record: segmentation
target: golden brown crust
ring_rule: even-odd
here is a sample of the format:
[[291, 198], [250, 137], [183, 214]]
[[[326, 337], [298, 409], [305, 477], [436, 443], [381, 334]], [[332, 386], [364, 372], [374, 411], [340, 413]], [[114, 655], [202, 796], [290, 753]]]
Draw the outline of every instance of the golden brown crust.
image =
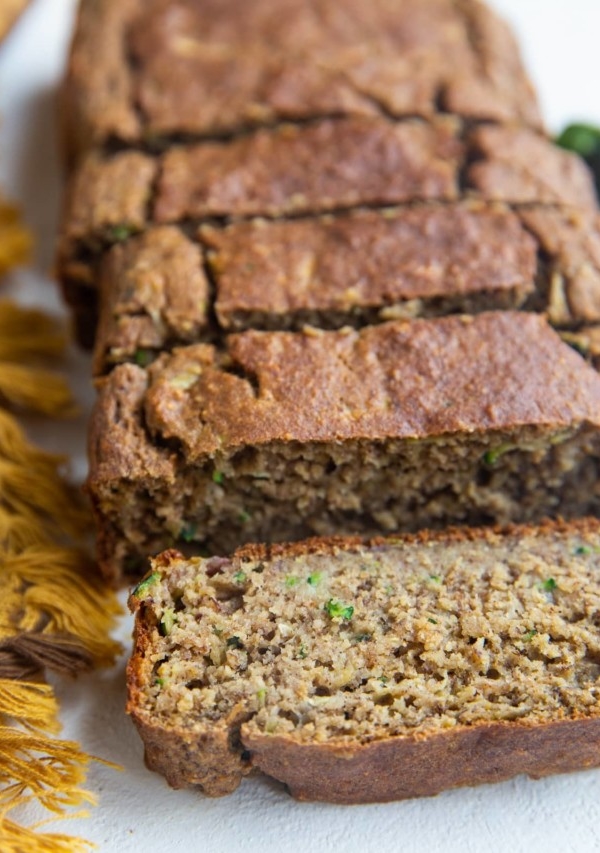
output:
[[339, 314], [341, 326], [370, 309], [383, 313], [392, 306], [402, 309], [403, 304], [419, 299], [422, 305], [411, 304], [415, 314], [450, 313], [453, 307], [469, 313], [480, 303], [484, 307], [518, 308], [532, 288], [536, 267], [536, 244], [511, 211], [478, 205], [420, 205], [381, 211], [360, 211], [342, 216], [280, 222], [254, 220], [222, 228], [208, 227], [201, 229], [200, 238], [210, 249], [208, 258], [216, 286], [215, 311], [222, 329], [283, 328], [295, 315], [317, 319], [310, 324], [320, 326]]
[[594, 213], [598, 210], [597, 197], [588, 167], [579, 156], [553, 145], [545, 138], [524, 128], [518, 129], [492, 125], [483, 125], [473, 131], [469, 139], [469, 150], [476, 161], [467, 169], [467, 184], [488, 200], [506, 201], [516, 204], [560, 205]]
[[302, 120], [328, 116], [376, 115], [385, 112], [394, 116], [431, 116], [441, 109], [473, 118], [528, 124], [539, 128], [541, 122], [534, 93], [521, 64], [518, 48], [506, 25], [483, 5], [473, 0], [429, 0], [426, 9], [420, 0], [375, 0], [367, 7], [358, 0], [346, 0], [340, 9], [328, 0], [308, 4], [300, 0], [281, 0], [275, 17], [269, 0], [255, 0], [241, 5], [235, 0], [144, 0], [84, 0], [81, 6], [64, 89], [66, 132], [72, 160], [87, 148], [116, 139], [121, 142], [143, 144], [165, 136], [229, 134], [287, 119]]
[[174, 147], [163, 157], [153, 215], [158, 222], [175, 222], [189, 218], [202, 220], [212, 216], [284, 215], [333, 210], [362, 204], [373, 205], [393, 204], [418, 199], [454, 199], [457, 195], [457, 167], [462, 147], [456, 136], [456, 125], [451, 119], [440, 119], [431, 123], [408, 121], [396, 123], [380, 118], [355, 118], [323, 121], [300, 126], [288, 125], [235, 139], [226, 145], [207, 143], [189, 147]]
[[202, 254], [198, 246], [191, 241], [177, 228], [166, 226], [151, 229], [123, 244], [117, 244], [104, 256], [100, 267], [99, 284], [102, 301], [94, 358], [94, 373], [102, 373], [107, 365], [131, 360], [143, 366], [151, 360], [154, 353], [175, 343], [192, 342], [199, 339], [207, 331], [209, 286], [203, 270]]
[[134, 94], [126, 52], [125, 33], [130, 23], [144, 6], [144, 0], [82, 0], [79, 7], [65, 78], [61, 92], [61, 129], [67, 165], [72, 166], [91, 149], [113, 138], [130, 141], [139, 137], [140, 125], [134, 102]]
[[[149, 385], [144, 404], [147, 425], [154, 436], [177, 441], [190, 462], [229, 449], [278, 441], [315, 442], [415, 438], [516, 428], [526, 424], [559, 427], [589, 421], [597, 424], [600, 414], [600, 382], [596, 373], [562, 342], [541, 317], [525, 313], [493, 312], [470, 318], [455, 317], [380, 325], [357, 331], [289, 333], [246, 332], [228, 337], [227, 350], [233, 372], [212, 347], [201, 344], [163, 356], [149, 369]], [[187, 387], [182, 391], [180, 378], [184, 376]], [[579, 376], [580, 384], [573, 384], [574, 374]]]
[[600, 766], [600, 717], [556, 721], [545, 724], [525, 725], [518, 722], [471, 725], [427, 737], [390, 738], [351, 748], [344, 744], [299, 744], [292, 740], [242, 731], [242, 743], [252, 754], [252, 765], [287, 785], [293, 797], [302, 800], [318, 800], [343, 804], [380, 802], [435, 795], [448, 788], [498, 782], [524, 773], [534, 778]]
[[[403, 533], [390, 536], [363, 537], [357, 536], [342, 536], [314, 537], [297, 542], [263, 544], [255, 543], [245, 545], [237, 549], [231, 556], [230, 560], [249, 561], [274, 560], [278, 558], [294, 558], [310, 554], [335, 555], [340, 552], [383, 547], [400, 543], [423, 545], [431, 542], [454, 543], [473, 541], [486, 541], [492, 548], [503, 537], [540, 537], [572, 534], [584, 537], [596, 535], [600, 532], [600, 519], [587, 517], [568, 521], [560, 519], [546, 519], [537, 524], [513, 524], [474, 528], [466, 526], [458, 527], [453, 526], [438, 530], [422, 530], [415, 533]], [[171, 560], [182, 558], [180, 552], [169, 550], [156, 557], [159, 566], [166, 567]]]

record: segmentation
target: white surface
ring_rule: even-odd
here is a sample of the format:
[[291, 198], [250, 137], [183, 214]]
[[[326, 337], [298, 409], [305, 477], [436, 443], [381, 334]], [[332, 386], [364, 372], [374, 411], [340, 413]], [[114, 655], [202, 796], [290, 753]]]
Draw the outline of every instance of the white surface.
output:
[[[124, 713], [123, 661], [114, 670], [57, 686], [63, 708], [64, 736], [79, 740], [88, 751], [125, 766], [121, 774], [96, 764], [91, 770], [88, 787], [99, 795], [100, 803], [88, 819], [57, 824], [57, 829], [95, 840], [103, 853], [174, 850], [213, 853], [285, 853], [308, 852], [363, 853], [395, 851], [406, 853], [502, 853], [575, 851], [582, 853], [600, 852], [600, 770], [534, 782], [521, 778], [499, 785], [453, 791], [432, 799], [377, 806], [345, 807], [294, 803], [278, 786], [258, 777], [244, 782], [238, 792], [225, 800], [209, 800], [192, 792], [175, 792], [143, 767], [141, 743]], [[23, 272], [15, 276], [13, 289], [25, 301], [41, 303], [60, 311], [52, 284], [42, 274], [51, 264], [60, 182], [57, 162], [53, 102], [64, 58], [74, 5], [73, 0], [36, 0], [0, 51], [0, 185], [21, 202], [38, 241], [37, 272]], [[556, 129], [576, 117], [600, 122], [600, 47], [600, 0], [497, 0], [492, 4], [512, 20], [520, 36], [530, 72], [539, 89], [549, 127]], [[75, 472], [83, 473], [85, 417], [45, 434], [39, 425], [36, 432], [50, 446], [74, 451]], [[90, 404], [89, 359], [75, 352], [70, 358], [73, 380], [84, 405]], [[123, 620], [122, 637], [127, 642], [130, 629], [129, 620]]]

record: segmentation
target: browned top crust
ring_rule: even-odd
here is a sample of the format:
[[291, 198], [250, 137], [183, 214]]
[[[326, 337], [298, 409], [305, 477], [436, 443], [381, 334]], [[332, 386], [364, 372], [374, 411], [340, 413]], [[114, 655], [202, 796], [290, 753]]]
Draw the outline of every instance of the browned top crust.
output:
[[132, 358], [142, 365], [146, 363], [146, 349], [159, 349], [173, 341], [181, 343], [196, 341], [208, 325], [208, 283], [203, 270], [202, 254], [199, 247], [187, 238], [177, 227], [165, 226], [151, 229], [123, 244], [116, 244], [103, 258], [99, 276], [102, 307], [95, 351], [95, 368], [98, 373], [106, 361], [120, 361], [126, 358]]
[[518, 428], [522, 425], [564, 427], [587, 421], [600, 424], [600, 377], [537, 316], [510, 312], [494, 312], [471, 317], [452, 317], [368, 327], [360, 331], [288, 333], [247, 332], [229, 336], [225, 358], [208, 345], [195, 345], [163, 356], [149, 368], [149, 386], [144, 405], [146, 423], [155, 438], [177, 440], [189, 460], [268, 442], [324, 442], [354, 440], [412, 439], [451, 433]]
[[93, 417], [90, 423], [88, 442], [89, 457], [93, 465], [91, 480], [109, 481], [125, 476], [131, 479], [153, 477], [173, 484], [175, 478], [174, 455], [162, 448], [152, 446], [145, 429], [142, 416], [142, 406], [147, 384], [147, 373], [136, 365], [120, 365], [101, 386]]
[[[454, 119], [437, 119], [430, 123], [415, 119], [392, 124], [388, 119], [360, 117], [265, 129], [227, 142], [172, 147], [165, 155], [153, 157], [137, 152], [122, 152], [110, 157], [91, 154], [73, 174], [66, 203], [61, 251], [64, 258], [76, 252], [78, 240], [93, 248], [110, 239], [113, 229], [136, 231], [149, 224], [228, 217], [311, 215], [359, 206], [386, 206], [425, 200], [451, 201], [465, 195], [514, 205], [531, 204], [574, 207], [593, 215], [598, 210], [591, 176], [583, 161], [530, 131], [506, 128], [483, 127], [468, 136], [466, 148]], [[480, 158], [466, 169], [466, 186], [459, 186], [465, 164], [473, 155]]]
[[551, 264], [551, 281], [548, 316], [554, 325], [569, 324], [573, 319], [585, 323], [596, 323], [600, 317], [600, 217], [595, 213], [590, 214], [574, 210], [569, 211], [529, 206], [520, 212], [521, 220], [538, 240], [542, 251]]
[[161, 136], [188, 134], [212, 136], [285, 119], [301, 119], [338, 115], [430, 116], [440, 109], [469, 117], [541, 126], [538, 107], [511, 32], [491, 11], [475, 0], [373, 0], [368, 5], [359, 0], [329, 1], [280, 0], [276, 16], [270, 0], [144, 0], [83, 0], [65, 86], [72, 154], [112, 138], [139, 143]]
[[158, 164], [155, 159], [138, 152], [124, 152], [106, 158], [95, 152], [85, 159], [74, 173], [70, 182], [66, 199], [61, 251], [65, 254], [69, 251], [71, 241], [84, 240], [98, 248], [105, 243], [113, 243], [126, 238], [132, 233], [143, 230], [148, 221], [148, 208], [152, 195], [152, 185]]
[[338, 120], [326, 120], [303, 126], [288, 125], [272, 130], [261, 130], [226, 144], [202, 144], [190, 147], [173, 148], [163, 156], [153, 215], [158, 222], [173, 222], [183, 219], [216, 216], [281, 215], [346, 208], [361, 204], [382, 205], [429, 198], [452, 199], [457, 196], [457, 169], [462, 147], [456, 136], [456, 124], [451, 120], [438, 120], [433, 123], [410, 121], [395, 124], [384, 119], [355, 118]]
[[467, 171], [467, 185], [477, 190], [488, 200], [507, 201], [518, 204], [529, 203], [572, 206], [585, 211], [597, 212], [598, 203], [595, 190], [587, 166], [579, 156], [549, 143], [546, 139], [528, 130], [488, 125], [479, 127], [470, 135], [469, 144], [471, 156], [477, 158]]
[[520, 288], [522, 297], [532, 289], [536, 268], [536, 243], [509, 210], [487, 208], [482, 205], [436, 205], [374, 211], [360, 211], [344, 216], [281, 222], [258, 220], [232, 225], [224, 229], [205, 227], [200, 232], [201, 240], [210, 247], [209, 262], [216, 284], [216, 314], [223, 328], [252, 325], [243, 316], [255, 312], [276, 317], [307, 310], [350, 313], [358, 308], [380, 307], [408, 300], [458, 297], [483, 291], [503, 291]]

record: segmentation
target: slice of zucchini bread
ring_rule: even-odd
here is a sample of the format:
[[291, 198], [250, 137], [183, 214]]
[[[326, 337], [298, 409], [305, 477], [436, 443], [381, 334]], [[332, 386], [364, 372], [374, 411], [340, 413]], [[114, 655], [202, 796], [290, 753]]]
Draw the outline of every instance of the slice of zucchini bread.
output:
[[357, 331], [247, 332], [229, 336], [223, 350], [203, 343], [164, 354], [148, 368], [120, 364], [102, 383], [91, 426], [89, 487], [98, 525], [99, 560], [106, 576], [117, 582], [124, 572], [136, 575], [145, 556], [187, 541], [221, 554], [250, 541], [275, 541], [341, 533], [372, 534], [448, 524], [531, 521], [547, 516], [592, 514], [600, 509], [600, 376], [537, 315], [517, 312], [491, 312], [478, 315], [386, 323]]
[[160, 555], [129, 598], [136, 615], [135, 648], [128, 668], [129, 710], [145, 743], [147, 764], [175, 787], [198, 786], [211, 797], [233, 792], [244, 775], [257, 768], [286, 784], [294, 797], [345, 803], [374, 802], [435, 794], [449, 787], [499, 781], [521, 773], [536, 777], [600, 765], [600, 523], [596, 520], [496, 529], [464, 529], [363, 542], [357, 539], [317, 540], [290, 545], [244, 547], [230, 558], [190, 559], [173, 550]]

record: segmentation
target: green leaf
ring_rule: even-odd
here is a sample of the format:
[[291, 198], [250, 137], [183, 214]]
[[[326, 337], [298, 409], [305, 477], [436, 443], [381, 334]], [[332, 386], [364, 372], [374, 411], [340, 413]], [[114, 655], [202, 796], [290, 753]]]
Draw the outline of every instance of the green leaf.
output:
[[528, 642], [532, 640], [538, 633], [538, 632], [535, 628], [524, 633], [523, 638], [524, 641]]
[[286, 587], [291, 588], [297, 586], [300, 582], [300, 578], [296, 576], [289, 575], [285, 577], [285, 583]]
[[212, 475], [212, 479], [215, 484], [222, 485], [224, 481], [224, 475], [222, 472], [218, 471], [214, 471]]
[[308, 576], [307, 581], [308, 584], [314, 587], [318, 586], [322, 579], [322, 572], [316, 571]]
[[132, 592], [133, 596], [140, 597], [146, 593], [150, 587], [156, 583], [160, 578], [161, 576], [159, 572], [152, 572], [151, 574], [141, 580], [135, 587]]
[[558, 586], [556, 580], [553, 578], [549, 578], [543, 581], [541, 585], [544, 590], [548, 592], [555, 590]]
[[242, 571], [239, 571], [234, 574], [233, 578], [236, 583], [241, 584], [245, 582], [247, 578], [246, 574]]
[[329, 599], [329, 601], [324, 605], [324, 609], [331, 618], [340, 618], [345, 621], [351, 620], [354, 613], [354, 607], [351, 605], [346, 605], [333, 599]]
[[248, 523], [251, 519], [251, 517], [250, 513], [245, 510], [241, 510], [238, 515], [238, 521], [243, 524], [244, 524]]
[[574, 152], [585, 158], [589, 157], [600, 149], [600, 129], [591, 125], [582, 123], [575, 123], [566, 127], [556, 139], [556, 144], [563, 148]]
[[430, 617], [429, 617], [427, 621], [432, 624], [438, 625], [438, 621], [437, 620]]

